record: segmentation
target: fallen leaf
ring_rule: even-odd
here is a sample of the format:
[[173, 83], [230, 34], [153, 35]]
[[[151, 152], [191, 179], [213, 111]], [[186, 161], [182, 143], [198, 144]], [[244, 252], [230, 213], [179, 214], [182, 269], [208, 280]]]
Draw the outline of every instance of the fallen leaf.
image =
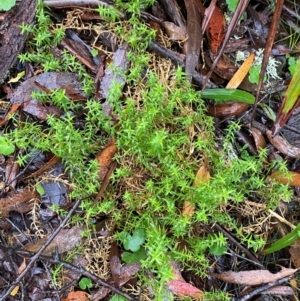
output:
[[16, 103], [12, 105], [9, 111], [1, 121], [0, 119], [0, 126], [3, 126], [9, 119], [10, 115], [11, 115], [16, 112], [18, 108], [19, 108], [21, 104], [20, 103]]
[[250, 69], [251, 68], [255, 58], [255, 54], [253, 53], [252, 52], [249, 56], [243, 63], [231, 79], [227, 85], [226, 88], [230, 89], [234, 89], [238, 87], [244, 79], [248, 73]]
[[8, 193], [7, 197], [1, 198], [0, 199], [0, 213], [1, 217], [6, 217], [8, 216], [10, 211], [16, 211], [20, 213], [25, 213], [31, 210], [33, 206], [33, 204], [32, 200], [36, 199], [40, 201], [40, 196], [37, 192], [36, 190], [29, 189], [25, 189], [16, 191]]
[[100, 177], [101, 182], [105, 177], [106, 173], [107, 173], [115, 155], [117, 152], [117, 148], [115, 142], [115, 140], [110, 140], [112, 141], [108, 142], [104, 149], [99, 153], [96, 156], [98, 162], [100, 166], [100, 167], [99, 173]]
[[46, 72], [33, 77], [21, 83], [15, 91], [11, 94], [10, 100], [12, 104], [19, 104], [28, 101], [32, 100], [31, 94], [35, 91], [43, 91], [36, 83], [36, 82], [50, 90], [64, 89], [66, 87], [73, 91], [74, 94], [77, 93], [83, 97], [87, 98], [86, 97], [82, 90], [82, 86], [76, 74], [67, 72]]
[[252, 127], [251, 130], [252, 135], [254, 139], [257, 151], [258, 150], [260, 150], [266, 147], [266, 142], [264, 137], [262, 133], [256, 128]]
[[87, 293], [82, 291], [74, 291], [69, 293], [68, 293], [67, 297], [62, 299], [62, 301], [88, 301], [89, 299]]
[[[193, 186], [197, 186], [201, 184], [202, 183], [206, 183], [210, 178], [210, 174], [207, 161], [204, 161], [198, 170], [194, 181]], [[193, 204], [189, 201], [185, 201], [183, 205], [183, 210], [182, 214], [187, 216], [192, 217], [193, 214], [195, 210], [195, 205]]]
[[173, 261], [171, 261], [170, 264], [172, 268], [173, 276], [174, 279], [167, 282], [167, 286], [170, 291], [176, 295], [182, 297], [187, 296], [198, 299], [203, 297], [203, 293], [201, 290], [185, 281], [181, 274], [177, 264]]
[[6, 183], [12, 187], [13, 188], [15, 188], [17, 184], [17, 179], [18, 179], [17, 175], [19, 174], [20, 168], [19, 163], [14, 160], [12, 156], [10, 156], [7, 161], [5, 172]]
[[188, 296], [190, 297], [199, 299], [203, 297], [203, 295], [204, 295], [202, 291], [194, 286], [184, 281], [176, 280], [170, 280], [167, 286], [170, 291], [176, 295], [180, 297], [184, 297]]
[[291, 296], [295, 295], [295, 294], [292, 288], [288, 286], [278, 286], [270, 288], [265, 291], [261, 292], [261, 294], [275, 295], [282, 296]]
[[291, 256], [291, 261], [292, 259], [293, 264], [296, 268], [300, 268], [300, 240], [299, 237], [289, 249], [289, 252]]
[[186, 33], [184, 29], [176, 25], [172, 22], [166, 22], [168, 21], [162, 23], [170, 40], [177, 41], [184, 41], [186, 38]]
[[[45, 250], [42, 255], [48, 256], [52, 256], [55, 252], [56, 246], [58, 249], [58, 253], [61, 254], [70, 251], [81, 243], [83, 239], [82, 234], [83, 229], [84, 231], [84, 227], [75, 226], [69, 229], [62, 229], [50, 244]], [[22, 248], [28, 251], [36, 253], [45, 243], [47, 241], [48, 237], [44, 237], [40, 239], [35, 243], [28, 243]]]
[[211, 276], [226, 282], [244, 285], [254, 286], [266, 283], [275, 282], [280, 279], [293, 275], [299, 269], [292, 269], [281, 267], [281, 271], [275, 274], [272, 273], [267, 270], [256, 270], [236, 272], [231, 271], [225, 272], [218, 274], [214, 273], [210, 273]]
[[[25, 258], [24, 258], [22, 263], [18, 269], [18, 274], [21, 274], [26, 267], [26, 262]], [[19, 289], [19, 285], [16, 285], [13, 290], [10, 294], [11, 296], [15, 296], [18, 293]]]
[[286, 184], [290, 184], [288, 185], [293, 186], [300, 187], [300, 173], [295, 172], [291, 171], [284, 171], [286, 172], [278, 171], [274, 171], [270, 176], [270, 178], [274, 179], [281, 183]]
[[277, 150], [286, 155], [293, 158], [299, 158], [300, 156], [300, 148], [297, 147], [290, 144], [287, 140], [282, 137], [277, 135], [278, 136], [273, 137], [272, 131], [268, 130], [266, 132], [268, 138], [272, 144]]
[[42, 121], [43, 121], [47, 120], [47, 116], [50, 115], [54, 115], [52, 116], [59, 117], [61, 114], [61, 112], [58, 107], [54, 106], [45, 106], [42, 102], [34, 100], [28, 100], [30, 101], [25, 101], [23, 107], [23, 111], [37, 118]]
[[[125, 84], [125, 74], [128, 68], [129, 64], [129, 62], [127, 58], [127, 46], [122, 44], [114, 54], [112, 60], [112, 64], [113, 68], [110, 67], [106, 68], [104, 77], [102, 78], [100, 88], [100, 93], [103, 98], [107, 98], [109, 94], [109, 90], [111, 89], [114, 82], [122, 86], [126, 85]], [[115, 71], [118, 70], [118, 72]]]
[[222, 119], [232, 117], [236, 117], [241, 115], [249, 108], [249, 104], [242, 103], [236, 102], [226, 102], [228, 103], [224, 103], [210, 106], [208, 109], [207, 114], [214, 117]]

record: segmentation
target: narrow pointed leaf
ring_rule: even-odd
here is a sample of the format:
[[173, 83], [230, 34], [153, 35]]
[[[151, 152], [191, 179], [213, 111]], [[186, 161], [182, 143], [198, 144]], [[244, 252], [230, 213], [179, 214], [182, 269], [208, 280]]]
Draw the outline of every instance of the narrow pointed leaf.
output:
[[300, 78], [300, 59], [296, 65], [296, 69], [291, 81], [287, 90], [281, 106], [277, 115], [274, 125], [272, 129], [272, 135], [276, 135], [284, 125], [290, 116], [298, 101], [300, 96], [300, 84], [299, 86]]
[[245, 91], [236, 89], [225, 89], [221, 88], [219, 89], [207, 89], [202, 92], [201, 97], [205, 99], [213, 99], [215, 100], [217, 104], [229, 101], [233, 101], [245, 103], [250, 104], [254, 104], [255, 100], [254, 96], [251, 94]]
[[300, 237], [299, 235], [300, 233], [300, 224], [298, 224], [297, 227], [288, 234], [283, 237], [274, 243], [268, 248], [263, 251], [266, 253], [272, 253], [291, 245], [292, 244]]

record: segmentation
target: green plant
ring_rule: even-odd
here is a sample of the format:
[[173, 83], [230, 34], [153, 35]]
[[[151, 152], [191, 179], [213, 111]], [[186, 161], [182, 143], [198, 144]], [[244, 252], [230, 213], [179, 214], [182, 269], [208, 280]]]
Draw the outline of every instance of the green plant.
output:
[[0, 10], [8, 11], [10, 9], [16, 4], [16, 0], [2, 0], [0, 4]]
[[145, 259], [147, 255], [145, 249], [141, 247], [144, 242], [145, 242], [146, 234], [144, 230], [142, 229], [136, 229], [131, 236], [127, 231], [124, 231], [120, 233], [119, 233], [118, 237], [123, 244], [125, 250], [130, 251], [132, 252], [124, 252], [122, 255], [122, 260], [127, 263], [132, 263], [139, 262], [144, 259]]
[[92, 283], [91, 279], [84, 277], [82, 277], [79, 282], [78, 284], [80, 288], [80, 289], [84, 290], [88, 289], [92, 287]]
[[12, 154], [15, 150], [14, 144], [6, 137], [4, 136], [0, 136], [0, 154], [4, 155], [8, 155]]
[[[255, 56], [255, 60], [252, 67], [250, 68], [249, 73], [249, 81], [252, 83], [258, 83], [259, 76], [261, 68], [262, 58], [264, 49], [260, 49], [256, 51]], [[265, 82], [266, 80], [269, 85], [270, 81], [275, 79], [281, 79], [278, 75], [277, 69], [276, 69], [280, 63], [275, 59], [272, 57], [270, 57], [267, 64], [266, 73], [264, 80]]]
[[[209, 235], [204, 231], [196, 238], [192, 230], [195, 224], [209, 225], [216, 222], [234, 231], [240, 240], [255, 250], [261, 249], [264, 242], [260, 237], [243, 233], [243, 228], [237, 226], [237, 221], [221, 209], [229, 203], [239, 206], [244, 200], [253, 195], [270, 208], [274, 208], [281, 198], [288, 199], [290, 195], [287, 187], [265, 178], [267, 153], [264, 149], [256, 156], [251, 156], [244, 148], [236, 149], [234, 132], [240, 128], [239, 124], [231, 123], [220, 143], [216, 143], [214, 120], [206, 114], [206, 105], [202, 98], [209, 97], [221, 102], [232, 98], [253, 103], [253, 96], [238, 90], [206, 90], [202, 95], [193, 89], [182, 69], [167, 65], [170, 72], [166, 74], [155, 68], [151, 71], [151, 60], [156, 59], [145, 51], [156, 33], [139, 20], [140, 8], [147, 7], [152, 1], [125, 1], [117, 0], [114, 4], [117, 9], [111, 7], [99, 8], [99, 13], [115, 23], [124, 12], [129, 17], [121, 24], [117, 23], [113, 30], [131, 47], [127, 54], [130, 66], [126, 73], [112, 66], [108, 67], [126, 80], [126, 94], [123, 94], [121, 85], [117, 83], [112, 84], [107, 100], [113, 109], [114, 116], [118, 116], [117, 124], [104, 114], [100, 103], [92, 98], [93, 81], [84, 68], [72, 55], [64, 51], [59, 61], [49, 50], [49, 46], [57, 44], [63, 36], [62, 29], [48, 30], [52, 20], [42, 2], [38, 0], [37, 25], [22, 27], [29, 34], [28, 53], [20, 55], [21, 60], [33, 62], [43, 67], [45, 71], [73, 71], [79, 75], [84, 91], [90, 99], [85, 102], [73, 102], [62, 89], [48, 93], [35, 93], [34, 97], [42, 102], [56, 104], [64, 114], [59, 118], [50, 115], [43, 124], [20, 119], [16, 116], [11, 117], [16, 130], [5, 134], [5, 139], [25, 152], [18, 160], [24, 164], [32, 151], [51, 152], [61, 158], [67, 172], [72, 190], [70, 197], [83, 199], [81, 205], [82, 213], [73, 216], [71, 223], [87, 225], [86, 238], [93, 231], [95, 219], [102, 215], [109, 216], [116, 225], [116, 236], [122, 243], [126, 251], [121, 257], [126, 263], [141, 261], [140, 282], [149, 286], [149, 277], [142, 271], [147, 270], [153, 277], [150, 282], [156, 299], [160, 301], [165, 295], [165, 283], [174, 276], [169, 261], [176, 260], [184, 267], [205, 278], [209, 264], [207, 253], [218, 255], [225, 253], [227, 241], [222, 234], [216, 233]], [[94, 206], [92, 197], [99, 189], [99, 166], [94, 156], [105, 147], [108, 137], [116, 137], [118, 167], [111, 178], [112, 184], [107, 189], [101, 201]], [[196, 173], [203, 161], [206, 159], [211, 177], [207, 182], [193, 186]], [[192, 218], [182, 214], [182, 206], [187, 199], [196, 207]], [[208, 300], [228, 300], [223, 291], [210, 294]], [[75, 117], [84, 111], [84, 125], [80, 128], [76, 127]], [[58, 214], [64, 216], [67, 212], [57, 206], [51, 206]], [[183, 239], [189, 247], [182, 249], [177, 246]], [[54, 274], [58, 280], [58, 269], [54, 269]]]
[[264, 250], [265, 253], [272, 253], [282, 249], [293, 244], [300, 236], [300, 224], [298, 224], [291, 232], [280, 239], [276, 241], [269, 247]]
[[239, 1], [237, 0], [226, 0], [226, 2], [228, 6], [228, 8], [230, 12], [234, 12], [236, 9], [237, 5]]

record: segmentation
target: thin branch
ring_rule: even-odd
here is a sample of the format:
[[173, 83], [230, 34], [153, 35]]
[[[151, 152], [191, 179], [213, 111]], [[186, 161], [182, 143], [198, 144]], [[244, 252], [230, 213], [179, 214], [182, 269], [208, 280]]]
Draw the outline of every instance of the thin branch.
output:
[[8, 296], [9, 298], [10, 294], [13, 290], [16, 285], [21, 282], [22, 278], [24, 277], [34, 264], [36, 261], [46, 249], [50, 244], [53, 240], [67, 223], [68, 221], [79, 205], [81, 201], [82, 200], [77, 200], [74, 204], [72, 209], [69, 212], [60, 225], [49, 237], [45, 243], [39, 250], [38, 252], [31, 257], [29, 262], [24, 270], [19, 275], [16, 279], [10, 286], [8, 290], [1, 296], [1, 301], [4, 301]]
[[[126, 298], [130, 301], [138, 301], [126, 293], [122, 291], [116, 287], [106, 282], [97, 276], [88, 271], [82, 267], [78, 267], [67, 262], [63, 261], [58, 258], [58, 256], [50, 257], [51, 256], [40, 255], [39, 258], [47, 263], [56, 264], [62, 265], [63, 267], [68, 269], [74, 272], [89, 278], [99, 285], [102, 286], [109, 288], [109, 289], [117, 294], [121, 295]], [[23, 256], [28, 256], [32, 255], [32, 253], [28, 251], [22, 250], [17, 250], [16, 253]]]

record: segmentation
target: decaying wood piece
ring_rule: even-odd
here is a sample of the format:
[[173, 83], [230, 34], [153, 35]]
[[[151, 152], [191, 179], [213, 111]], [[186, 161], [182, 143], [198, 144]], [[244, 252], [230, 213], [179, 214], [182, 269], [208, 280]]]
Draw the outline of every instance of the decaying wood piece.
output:
[[1, 25], [0, 30], [0, 83], [2, 83], [5, 79], [8, 74], [9, 69], [14, 65], [19, 54], [22, 50], [24, 46], [27, 37], [26, 34], [23, 34], [20, 25], [23, 24], [27, 25], [32, 24], [35, 16], [36, 6], [36, 0], [22, 0], [21, 3], [13, 8], [5, 14], [4, 20]]

